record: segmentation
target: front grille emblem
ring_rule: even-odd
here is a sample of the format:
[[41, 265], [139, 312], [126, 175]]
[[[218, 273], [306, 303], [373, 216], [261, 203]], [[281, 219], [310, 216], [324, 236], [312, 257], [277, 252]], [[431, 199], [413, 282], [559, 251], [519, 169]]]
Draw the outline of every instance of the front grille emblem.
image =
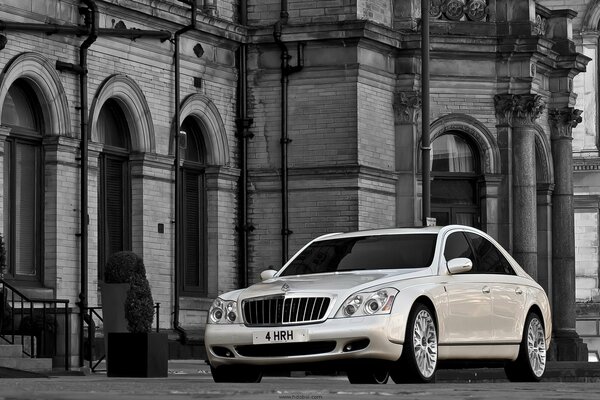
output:
[[290, 286], [286, 283], [284, 283], [284, 284], [281, 288], [282, 291], [284, 292], [288, 292], [290, 290]]

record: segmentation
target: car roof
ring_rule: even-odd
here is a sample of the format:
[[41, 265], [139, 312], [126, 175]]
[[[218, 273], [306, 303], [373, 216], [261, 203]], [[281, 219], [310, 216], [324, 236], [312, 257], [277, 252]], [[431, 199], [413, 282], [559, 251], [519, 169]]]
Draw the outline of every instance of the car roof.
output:
[[339, 239], [354, 237], [389, 235], [414, 234], [438, 234], [446, 226], [433, 226], [423, 227], [416, 226], [412, 227], [391, 228], [379, 229], [375, 229], [341, 233], [334, 233], [321, 236], [314, 240], [318, 241], [322, 240]]

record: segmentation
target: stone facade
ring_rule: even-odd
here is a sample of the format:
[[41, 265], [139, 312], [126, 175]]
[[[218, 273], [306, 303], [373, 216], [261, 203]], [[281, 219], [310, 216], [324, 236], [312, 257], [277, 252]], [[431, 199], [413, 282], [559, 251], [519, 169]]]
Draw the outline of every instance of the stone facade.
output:
[[[11, 85], [26, 82], [39, 98], [44, 150], [43, 272], [35, 290], [76, 303], [81, 293], [81, 268], [88, 268], [88, 305], [99, 305], [98, 263], [101, 258], [105, 156], [109, 134], [100, 123], [105, 104], [117, 104], [131, 140], [127, 160], [131, 202], [128, 247], [144, 257], [155, 300], [161, 303], [160, 328], [171, 329], [176, 322], [189, 332], [201, 330], [212, 299], [221, 293], [258, 280], [260, 270], [278, 266], [309, 240], [322, 233], [421, 224], [421, 141], [420, 0], [334, 0], [323, 2], [264, 0], [203, 0], [193, 8], [188, 0], [56, 0], [43, 2], [7, 0], [0, 5], [0, 32], [7, 41], [0, 53], [0, 105], [4, 104]], [[467, 143], [473, 154], [472, 171], [433, 171], [434, 211], [452, 222], [468, 221], [495, 236], [546, 289], [554, 301], [556, 347], [552, 356], [558, 359], [580, 359], [583, 347], [575, 329], [575, 296], [593, 296], [598, 286], [597, 263], [597, 186], [593, 177], [597, 124], [587, 118], [596, 114], [586, 96], [596, 99], [595, 82], [596, 10], [582, 20], [583, 2], [539, 1], [432, 0], [431, 5], [430, 114], [432, 142], [451, 134]], [[201, 133], [202, 173], [203, 288], [196, 292], [176, 287], [184, 271], [175, 267], [177, 217], [175, 168], [180, 138], [176, 124], [176, 108], [181, 122], [190, 121]], [[88, 186], [88, 260], [81, 261], [81, 116], [80, 75], [63, 67], [80, 63], [80, 46], [89, 33], [89, 23], [79, 14], [93, 4], [97, 5], [99, 34], [87, 52], [87, 90], [89, 123]], [[1, 146], [19, 139], [12, 127], [0, 120]], [[9, 205], [1, 201], [0, 216], [7, 222]], [[152, 34], [169, 31], [172, 39], [162, 41]], [[179, 103], [176, 107], [176, 76], [180, 81]], [[175, 44], [180, 54], [179, 69], [175, 62]], [[188, 27], [195, 9], [195, 27]], [[74, 349], [80, 337], [74, 328]], [[0, 175], [6, 196], [5, 173]]]

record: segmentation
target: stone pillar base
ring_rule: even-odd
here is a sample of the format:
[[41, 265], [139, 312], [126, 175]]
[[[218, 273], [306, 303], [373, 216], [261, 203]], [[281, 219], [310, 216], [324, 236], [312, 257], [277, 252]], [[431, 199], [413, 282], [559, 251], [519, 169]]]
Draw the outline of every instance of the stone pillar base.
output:
[[551, 345], [549, 351], [549, 358], [554, 361], [588, 361], [588, 350], [587, 346], [575, 331], [563, 331], [561, 332], [555, 332], [553, 335]]

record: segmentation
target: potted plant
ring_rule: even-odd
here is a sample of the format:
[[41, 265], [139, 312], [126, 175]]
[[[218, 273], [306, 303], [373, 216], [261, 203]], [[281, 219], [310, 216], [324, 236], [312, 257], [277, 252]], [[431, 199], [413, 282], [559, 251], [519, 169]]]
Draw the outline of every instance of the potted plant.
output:
[[[107, 351], [107, 376], [148, 377], [166, 377], [168, 372], [168, 341], [166, 333], [153, 332], [151, 328], [154, 312], [154, 306], [150, 286], [146, 276], [145, 266], [142, 259], [134, 253], [129, 251], [122, 251], [115, 254], [109, 258], [105, 270], [105, 282], [102, 289], [103, 314]], [[109, 285], [119, 284], [122, 286], [112, 291]], [[110, 321], [114, 316], [117, 321]], [[113, 322], [117, 322], [114, 326], [109, 325]]]

